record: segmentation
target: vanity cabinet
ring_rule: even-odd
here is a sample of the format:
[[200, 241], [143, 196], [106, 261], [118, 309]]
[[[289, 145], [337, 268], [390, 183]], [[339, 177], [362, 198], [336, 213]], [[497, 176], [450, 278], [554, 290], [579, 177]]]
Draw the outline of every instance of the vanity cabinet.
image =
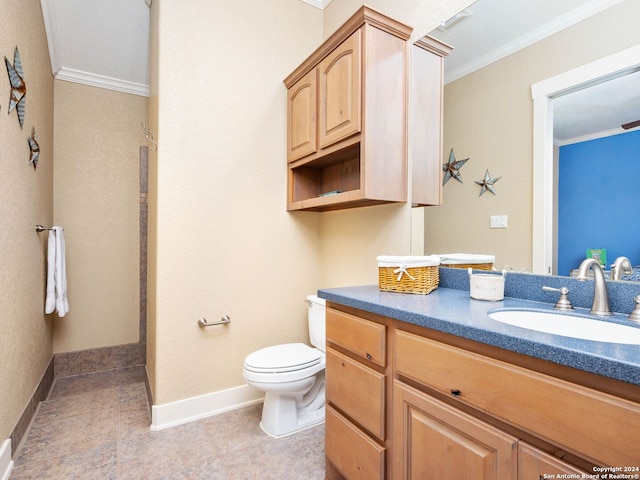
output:
[[326, 439], [327, 479], [356, 479], [369, 480], [386, 478], [386, 391], [387, 387], [386, 326], [329, 308], [326, 314], [327, 359], [326, 372], [326, 419], [325, 423]]
[[412, 29], [367, 7], [363, 6], [284, 81], [288, 91], [287, 122], [288, 191], [287, 196], [287, 209], [320, 211], [386, 203], [407, 201], [407, 92], [408, 84], [407, 45]]
[[[640, 393], [635, 386], [413, 325], [337, 304], [327, 302], [327, 478], [386, 478], [395, 479], [418, 478], [536, 479], [559, 474], [593, 474], [593, 466], [636, 467], [640, 459], [635, 438], [640, 430]], [[376, 473], [361, 473], [374, 464]]]

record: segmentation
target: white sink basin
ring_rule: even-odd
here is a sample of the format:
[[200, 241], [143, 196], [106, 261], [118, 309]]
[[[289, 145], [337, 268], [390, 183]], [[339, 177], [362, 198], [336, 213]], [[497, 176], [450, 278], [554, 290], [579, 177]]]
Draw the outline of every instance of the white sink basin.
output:
[[573, 315], [564, 315], [547, 312], [531, 311], [503, 310], [489, 313], [489, 317], [499, 322], [531, 330], [567, 337], [611, 343], [640, 345], [640, 328], [607, 322]]

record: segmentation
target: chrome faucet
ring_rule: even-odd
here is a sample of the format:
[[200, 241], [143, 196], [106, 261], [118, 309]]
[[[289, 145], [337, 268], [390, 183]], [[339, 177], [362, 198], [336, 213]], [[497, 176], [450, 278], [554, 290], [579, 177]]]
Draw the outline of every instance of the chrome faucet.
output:
[[592, 307], [590, 313], [595, 315], [606, 316], [612, 315], [606, 282], [602, 267], [598, 261], [592, 258], [587, 258], [580, 264], [577, 276], [577, 280], [583, 281], [587, 280], [589, 269], [593, 267], [594, 287], [594, 294]]
[[627, 274], [628, 275], [633, 273], [633, 268], [630, 261], [627, 257], [621, 256], [616, 258], [614, 262], [611, 266], [611, 280], [620, 280], [623, 274]]

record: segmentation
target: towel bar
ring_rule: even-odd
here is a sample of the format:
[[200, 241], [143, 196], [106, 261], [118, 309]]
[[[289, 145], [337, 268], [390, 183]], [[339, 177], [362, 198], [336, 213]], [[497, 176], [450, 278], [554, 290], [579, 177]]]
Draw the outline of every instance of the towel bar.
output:
[[39, 224], [35, 226], [36, 232], [40, 233], [40, 232], [44, 231], [48, 231], [52, 230], [53, 227], [45, 227]]
[[198, 325], [201, 327], [207, 327], [211, 326], [227, 324], [230, 323], [231, 319], [228, 315], [224, 315], [219, 321], [210, 323], [205, 319], [207, 318], [202, 317], [197, 320]]

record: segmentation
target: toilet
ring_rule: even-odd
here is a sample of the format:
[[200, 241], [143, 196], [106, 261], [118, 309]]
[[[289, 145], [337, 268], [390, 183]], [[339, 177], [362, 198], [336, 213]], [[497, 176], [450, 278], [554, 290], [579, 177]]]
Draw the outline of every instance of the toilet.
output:
[[314, 295], [308, 295], [306, 301], [308, 305], [308, 320], [310, 341], [314, 348], [302, 343], [289, 343], [263, 348], [248, 355], [244, 362], [243, 375], [248, 385], [265, 392], [260, 428], [271, 437], [282, 437], [322, 423], [325, 417], [325, 301]]

